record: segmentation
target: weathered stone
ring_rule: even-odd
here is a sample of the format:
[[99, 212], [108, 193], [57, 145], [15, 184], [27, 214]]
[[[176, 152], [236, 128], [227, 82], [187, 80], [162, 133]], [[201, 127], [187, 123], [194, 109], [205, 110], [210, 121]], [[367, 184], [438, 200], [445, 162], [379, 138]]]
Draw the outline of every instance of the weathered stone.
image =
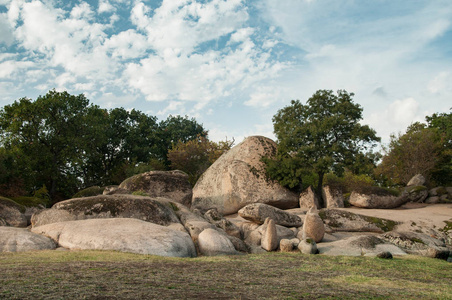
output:
[[437, 187], [430, 189], [428, 193], [429, 197], [431, 197], [438, 196], [438, 197], [448, 193], [446, 188], [442, 187]]
[[192, 195], [192, 187], [188, 180], [188, 175], [181, 171], [152, 171], [133, 176], [125, 180], [119, 185], [119, 189], [124, 189], [133, 192], [143, 192], [152, 197], [162, 197], [167, 198], [190, 207], [191, 203]]
[[0, 252], [18, 252], [38, 250], [52, 250], [56, 248], [55, 244], [50, 238], [30, 232], [29, 230], [21, 228], [7, 227], [0, 227]]
[[261, 246], [264, 250], [269, 251], [273, 251], [277, 249], [278, 245], [278, 240], [275, 223], [272, 219], [268, 218], [267, 218], [265, 222], [266, 222], [266, 229], [263, 235], [262, 234]]
[[[278, 238], [278, 244], [281, 239], [291, 239], [297, 237], [291, 229], [284, 226], [279, 225], [275, 225]], [[257, 229], [262, 235], [265, 233], [267, 226], [268, 225], [264, 223], [263, 225], [259, 226], [259, 228]]]
[[226, 219], [214, 208], [207, 211], [204, 216], [211, 224], [213, 224], [219, 228], [223, 229], [228, 235], [236, 237], [240, 239], [242, 238], [240, 229], [234, 224], [230, 221]]
[[226, 235], [222, 234], [216, 230], [208, 228], [201, 232], [198, 237], [198, 243], [200, 251], [203, 255], [209, 256], [222, 255], [233, 255], [238, 254], [233, 244], [230, 240]]
[[301, 218], [296, 215], [288, 213], [282, 210], [269, 205], [264, 204], [260, 203], [255, 203], [247, 205], [241, 209], [238, 212], [241, 217], [259, 224], [263, 224], [266, 218], [271, 218], [276, 224], [288, 227], [297, 227], [302, 226], [303, 222], [302, 222]]
[[49, 224], [33, 228], [32, 231], [36, 233], [48, 236], [61, 246], [70, 249], [93, 250], [112, 250], [126, 252], [164, 256], [183, 257], [192, 257], [196, 256], [196, 250], [192, 240], [187, 233], [171, 229], [167, 227], [135, 219], [125, 218], [117, 218], [113, 219], [95, 219], [72, 221]]
[[283, 252], [292, 252], [294, 248], [294, 245], [292, 241], [288, 239], [281, 239], [280, 244], [280, 251]]
[[298, 245], [298, 249], [299, 249], [301, 253], [306, 254], [318, 254], [319, 252], [316, 244], [314, 240], [310, 239], [302, 239]]
[[160, 198], [154, 198], [131, 195], [102, 195], [98, 196], [72, 199], [56, 203], [50, 210], [45, 210], [32, 216], [32, 226], [38, 226], [58, 222], [73, 220], [95, 219], [106, 218], [133, 218], [157, 224], [166, 226], [173, 223], [179, 223], [179, 220], [172, 207], [168, 199]]
[[192, 206], [203, 211], [213, 208], [217, 208], [219, 212], [226, 215], [235, 213], [240, 209], [245, 206], [252, 203], [265, 203], [280, 208], [293, 208], [298, 206], [298, 196], [294, 193], [280, 186], [277, 182], [267, 180], [265, 172], [265, 164], [261, 161], [262, 157], [274, 157], [276, 153], [276, 143], [267, 138], [258, 136], [249, 137], [220, 157], [200, 178], [193, 189], [193, 197]]
[[426, 187], [424, 186], [418, 186], [413, 185], [406, 187], [403, 189], [400, 197], [409, 200], [406, 202], [423, 202], [428, 196], [428, 191]]
[[303, 238], [311, 238], [317, 243], [321, 242], [324, 236], [325, 232], [324, 224], [322, 219], [320, 217], [316, 208], [312, 207], [306, 215], [305, 218], [302, 231], [303, 234]]
[[425, 178], [421, 175], [423, 174], [418, 174], [411, 178], [407, 185], [408, 186], [423, 186], [425, 183]]
[[428, 257], [440, 259], [444, 260], [448, 260], [449, 257], [452, 253], [450, 250], [444, 247], [432, 247], [427, 250], [426, 256]]
[[322, 189], [322, 194], [326, 209], [327, 208], [343, 208], [344, 206], [344, 200], [343, 196], [342, 191], [334, 188], [330, 186], [324, 186]]
[[227, 237], [232, 243], [237, 251], [244, 253], [250, 253], [251, 251], [250, 247], [242, 240], [239, 238], [232, 236], [228, 235]]
[[441, 201], [440, 197], [436, 196], [430, 196], [432, 197], [428, 197], [425, 201], [425, 203], [430, 204], [436, 204], [441, 202]]
[[244, 239], [245, 243], [250, 246], [259, 246], [261, 245], [262, 235], [258, 230], [253, 230], [255, 231], [251, 231]]
[[107, 195], [122, 194], [132, 194], [132, 192], [123, 188], [119, 188], [118, 184], [113, 186], [108, 186], [104, 188], [103, 195]]
[[381, 235], [381, 238], [399, 247], [408, 253], [423, 256], [431, 257], [435, 257], [434, 253], [437, 253], [440, 257], [440, 253], [443, 253], [445, 249], [448, 251], [445, 244], [443, 240], [440, 240], [426, 234], [417, 232], [399, 232], [391, 231], [393, 232], [388, 232]]
[[394, 221], [386, 219], [366, 216], [349, 212], [344, 210], [334, 209], [321, 209], [319, 215], [325, 224], [329, 226], [332, 230], [336, 231], [359, 232], [374, 232], [381, 233], [393, 230], [398, 223]]
[[318, 196], [315, 193], [311, 185], [307, 189], [300, 194], [299, 201], [300, 208], [304, 208], [308, 209], [312, 207], [315, 207], [319, 209], [321, 208], [319, 202]]
[[409, 201], [408, 197], [404, 197], [389, 195], [365, 194], [353, 191], [350, 196], [349, 201], [351, 205], [362, 208], [377, 209], [389, 209], [399, 207]]
[[179, 219], [182, 224], [190, 235], [193, 241], [197, 244], [199, 235], [202, 232], [206, 229], [216, 229], [216, 226], [210, 223], [201, 216], [191, 211], [185, 206], [179, 203], [173, 203], [177, 206], [175, 212]]
[[19, 227], [27, 227], [27, 220], [24, 214], [26, 208], [18, 204], [12, 200], [0, 196], [0, 218], [4, 222], [0, 222], [8, 226]]
[[385, 259], [393, 259], [393, 256], [391, 252], [387, 251], [382, 251], [384, 252], [381, 252], [376, 255], [378, 258]]

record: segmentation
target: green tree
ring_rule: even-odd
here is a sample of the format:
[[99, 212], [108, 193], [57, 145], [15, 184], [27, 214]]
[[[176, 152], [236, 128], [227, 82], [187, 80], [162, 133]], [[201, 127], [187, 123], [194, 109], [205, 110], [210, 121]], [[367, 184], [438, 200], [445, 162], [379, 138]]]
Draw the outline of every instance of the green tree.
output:
[[0, 112], [0, 127], [3, 131], [1, 138], [5, 149], [23, 155], [22, 160], [28, 159], [31, 180], [29, 188], [31, 192], [45, 185], [50, 188], [49, 192], [52, 198], [72, 194], [74, 189], [80, 184], [78, 164], [82, 159], [85, 145], [90, 142], [85, 139], [87, 130], [86, 125], [86, 119], [89, 110], [96, 107], [90, 105], [84, 95], [73, 96], [65, 92], [60, 93], [53, 90], [49, 92], [44, 96], [40, 96], [33, 102], [29, 99], [23, 98], [10, 105], [5, 106]]
[[155, 153], [156, 157], [163, 162], [165, 166], [170, 167], [170, 162], [168, 159], [168, 152], [172, 147], [174, 145], [179, 142], [185, 143], [191, 140], [194, 140], [200, 137], [207, 137], [208, 133], [201, 124], [198, 123], [194, 118], [190, 119], [188, 117], [174, 116], [170, 115], [166, 120], [160, 122], [157, 137], [158, 142], [155, 147], [153, 153]]
[[436, 113], [431, 116], [427, 116], [426, 119], [429, 128], [438, 130], [440, 147], [438, 161], [431, 173], [432, 179], [436, 184], [441, 185], [452, 185], [452, 113]]
[[[336, 94], [329, 90], [320, 90], [307, 100], [307, 104], [303, 105], [299, 100], [292, 100], [290, 105], [278, 111], [273, 118], [274, 131], [277, 138], [278, 146], [277, 160], [282, 161], [281, 167], [276, 167], [277, 171], [272, 168], [268, 169], [269, 177], [274, 178], [273, 174], [278, 174], [283, 178], [283, 182], [290, 182], [289, 186], [296, 186], [302, 184], [303, 176], [308, 171], [315, 173], [318, 177], [317, 184], [317, 191], [319, 195], [322, 187], [324, 175], [331, 171], [337, 174], [342, 174], [345, 167], [352, 166], [356, 163], [356, 159], [374, 147], [380, 139], [376, 135], [375, 131], [368, 126], [358, 123], [362, 118], [362, 109], [360, 105], [352, 102], [353, 94], [340, 89]], [[284, 174], [291, 162], [294, 162], [288, 174]]]
[[404, 134], [391, 135], [388, 147], [384, 149], [385, 153], [381, 163], [376, 170], [377, 174], [384, 175], [389, 180], [388, 184], [402, 185], [406, 185], [413, 176], [417, 174], [422, 174], [428, 180], [434, 167], [438, 162], [441, 149], [440, 137], [436, 128], [427, 128], [425, 124], [417, 122], [409, 126]]
[[180, 170], [186, 172], [189, 176], [189, 180], [192, 185], [194, 185], [201, 175], [224, 153], [231, 149], [232, 145], [234, 144], [234, 140], [231, 141], [227, 140], [218, 142], [218, 143], [211, 141], [206, 137], [200, 135], [195, 139], [185, 142], [180, 141], [173, 146], [168, 153], [168, 159], [171, 163], [171, 168], [175, 170]]

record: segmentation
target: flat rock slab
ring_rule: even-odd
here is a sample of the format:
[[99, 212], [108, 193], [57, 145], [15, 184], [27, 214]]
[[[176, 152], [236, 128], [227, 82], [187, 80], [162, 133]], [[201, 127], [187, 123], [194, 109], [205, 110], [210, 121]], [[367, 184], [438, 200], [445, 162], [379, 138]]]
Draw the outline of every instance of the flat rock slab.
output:
[[187, 233], [171, 229], [167, 227], [135, 219], [123, 218], [117, 218], [115, 219], [94, 219], [54, 223], [33, 228], [32, 231], [36, 233], [48, 236], [58, 243], [62, 247], [70, 249], [91, 250], [113, 250], [118, 251], [162, 256], [181, 257], [196, 257], [196, 250], [193, 241]]
[[10, 227], [6, 227], [2, 226], [0, 229], [0, 252], [19, 252], [39, 250], [52, 250], [56, 248], [56, 245], [53, 240], [47, 237], [31, 232], [27, 229]]
[[289, 213], [285, 211], [272, 206], [260, 203], [253, 203], [246, 206], [239, 210], [238, 214], [245, 219], [259, 224], [263, 224], [267, 217], [271, 219], [278, 225], [289, 227], [299, 227], [303, 225], [303, 222], [299, 216]]
[[166, 226], [172, 223], [180, 223], [178, 218], [168, 199], [162, 198], [155, 198], [131, 195], [99, 195], [99, 196], [76, 198], [56, 203], [50, 210], [45, 210], [33, 215], [31, 222], [34, 227], [53, 223], [77, 220], [101, 218], [133, 218], [157, 224]]

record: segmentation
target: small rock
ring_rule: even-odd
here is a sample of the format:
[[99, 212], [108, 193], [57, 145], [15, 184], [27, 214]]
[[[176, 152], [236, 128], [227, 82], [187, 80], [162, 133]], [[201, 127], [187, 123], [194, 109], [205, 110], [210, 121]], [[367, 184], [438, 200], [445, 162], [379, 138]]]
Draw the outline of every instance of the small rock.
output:
[[294, 246], [292, 241], [287, 239], [282, 239], [280, 242], [280, 251], [283, 252], [292, 252]]
[[223, 234], [216, 230], [208, 228], [201, 232], [198, 237], [198, 243], [200, 251], [203, 255], [209, 256], [224, 255], [233, 255], [238, 254], [232, 242]]
[[298, 216], [272, 206], [260, 203], [254, 203], [246, 206], [239, 210], [238, 214], [243, 218], [259, 224], [263, 224], [266, 218], [271, 218], [276, 224], [288, 227], [300, 227], [303, 223], [300, 217]]
[[379, 258], [386, 259], [392, 259], [393, 257], [394, 256], [390, 253], [392, 252], [386, 251], [382, 252], [381, 252], [377, 254], [378, 259]]
[[318, 254], [319, 252], [316, 244], [314, 240], [310, 239], [304, 239], [303, 241], [302, 239], [298, 245], [298, 249], [299, 249], [301, 253], [306, 254]]
[[276, 231], [276, 227], [274, 222], [271, 218], [267, 218], [265, 222], [267, 226], [266, 230], [262, 237], [261, 243], [261, 247], [267, 251], [273, 251], [277, 249], [278, 245], [278, 239]]

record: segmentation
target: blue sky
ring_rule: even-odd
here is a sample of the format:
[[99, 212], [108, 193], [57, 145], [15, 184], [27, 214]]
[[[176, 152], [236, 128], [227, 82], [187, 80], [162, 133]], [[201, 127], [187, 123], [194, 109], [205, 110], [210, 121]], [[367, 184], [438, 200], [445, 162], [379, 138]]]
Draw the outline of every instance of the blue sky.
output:
[[244, 1], [240, 0], [191, 1], [187, 0], [143, 1], [125, 0], [73, 1], [51, 0], [32, 1], [16, 0], [0, 0], [0, 107], [25, 96], [34, 99], [52, 89], [65, 90], [72, 94], [84, 93], [92, 102], [104, 108], [123, 107], [127, 109], [135, 108], [163, 120], [170, 114], [194, 117], [208, 129], [211, 139], [218, 140], [234, 137], [237, 143], [249, 135], [262, 135], [274, 138], [271, 117], [293, 99], [305, 101], [318, 89], [345, 90], [355, 93], [354, 100], [364, 108], [364, 123], [370, 125], [387, 142], [390, 134], [405, 130], [408, 125], [436, 112], [448, 112], [452, 105], [452, 0], [283, 0]]

